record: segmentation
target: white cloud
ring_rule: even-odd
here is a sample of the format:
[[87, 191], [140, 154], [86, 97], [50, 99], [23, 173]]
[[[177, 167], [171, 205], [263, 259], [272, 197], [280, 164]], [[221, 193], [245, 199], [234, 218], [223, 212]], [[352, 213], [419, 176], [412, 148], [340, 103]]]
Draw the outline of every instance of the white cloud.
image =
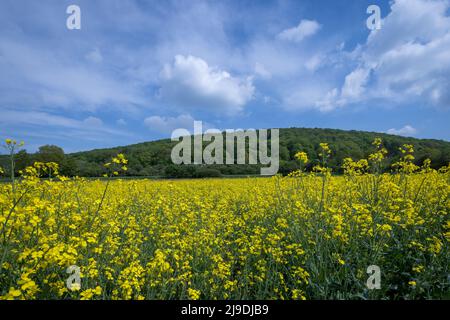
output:
[[264, 65], [258, 62], [255, 63], [254, 72], [263, 79], [270, 79], [272, 76], [272, 74], [268, 71]]
[[290, 46], [285, 42], [277, 41], [273, 41], [273, 38], [256, 38], [243, 51], [243, 58], [241, 59], [244, 64], [251, 66], [252, 72], [255, 72], [257, 76], [261, 76], [263, 74], [270, 75], [271, 80], [277, 83], [281, 77], [285, 79], [298, 76], [304, 68], [304, 61], [308, 59], [308, 55], [303, 48]]
[[66, 57], [46, 48], [42, 48], [28, 43], [0, 38], [0, 69], [3, 75], [0, 79], [0, 104], [47, 109], [52, 108], [71, 108], [76, 105], [79, 109], [92, 111], [102, 106], [126, 108], [130, 110], [138, 106], [146, 105], [148, 103], [141, 93], [139, 88], [132, 83], [124, 81], [113, 76], [107, 71], [100, 71], [91, 66], [82, 64], [79, 60]]
[[286, 40], [296, 42], [300, 42], [304, 39], [315, 34], [320, 30], [321, 26], [317, 21], [313, 20], [301, 20], [298, 26], [284, 30], [278, 34], [278, 37], [283, 40]]
[[338, 97], [338, 90], [337, 88], [333, 88], [333, 89], [327, 92], [323, 98], [315, 102], [315, 107], [319, 109], [319, 111], [323, 112], [327, 112], [331, 111], [337, 107], [342, 106], [342, 104], [340, 101], [336, 101], [336, 97]]
[[322, 62], [324, 59], [323, 55], [319, 54], [316, 54], [314, 55], [306, 61], [305, 65], [306, 69], [313, 72], [317, 70], [320, 66]]
[[395, 135], [406, 136], [413, 136], [417, 133], [417, 129], [416, 129], [410, 125], [405, 125], [405, 126], [399, 129], [392, 128], [388, 130], [387, 131], [386, 133]]
[[341, 94], [343, 99], [359, 99], [364, 90], [365, 85], [368, 79], [369, 74], [369, 70], [362, 68], [358, 68], [346, 76], [345, 79], [344, 85], [343, 85]]
[[315, 82], [303, 83], [293, 88], [289, 89], [289, 93], [285, 94], [285, 98], [283, 100], [285, 109], [289, 111], [302, 111], [316, 109], [322, 112], [328, 112], [335, 108], [335, 98], [337, 94], [337, 89], [331, 89], [319, 81], [313, 81]]
[[334, 105], [344, 105], [349, 103], [364, 102], [376, 98], [385, 99], [394, 104], [420, 100], [426, 104], [448, 108], [450, 103], [450, 18], [447, 13], [450, 8], [450, 1], [400, 0], [395, 0], [391, 6], [391, 11], [383, 21], [381, 30], [374, 30], [370, 34], [365, 45], [357, 47], [351, 54], [359, 66], [348, 74], [337, 98]]
[[65, 116], [57, 115], [45, 112], [35, 111], [19, 111], [6, 109], [1, 111], [0, 123], [2, 127], [6, 127], [11, 126], [19, 128], [28, 128], [28, 132], [33, 133], [35, 128], [41, 129], [50, 130], [57, 136], [66, 136], [74, 138], [82, 136], [88, 138], [90, 134], [93, 140], [99, 137], [107, 137], [112, 135], [117, 136], [129, 136], [129, 134], [125, 132], [111, 128], [103, 124], [102, 120], [93, 116], [88, 117], [82, 121]]
[[251, 78], [242, 78], [231, 76], [228, 72], [209, 66], [207, 62], [198, 57], [190, 56], [177, 55], [173, 64], [169, 65], [167, 63], [161, 73], [161, 82], [160, 96], [166, 101], [184, 109], [200, 109], [204, 111], [231, 114], [236, 114], [243, 110], [246, 103], [253, 98], [254, 88]]
[[144, 124], [151, 130], [160, 133], [169, 134], [174, 130], [179, 128], [183, 128], [188, 130], [192, 130], [194, 123], [194, 118], [187, 114], [183, 114], [176, 117], [170, 117], [152, 116], [148, 117], [144, 120]]

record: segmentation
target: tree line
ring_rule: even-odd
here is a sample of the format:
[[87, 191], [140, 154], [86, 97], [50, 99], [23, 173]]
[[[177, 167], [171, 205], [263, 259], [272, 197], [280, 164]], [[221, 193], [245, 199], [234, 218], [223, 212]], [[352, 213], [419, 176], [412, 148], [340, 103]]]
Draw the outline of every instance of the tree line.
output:
[[[53, 145], [45, 145], [40, 147], [36, 153], [29, 153], [25, 150], [19, 151], [15, 156], [16, 165], [15, 169], [17, 173], [35, 162], [54, 162], [59, 164], [61, 174], [68, 176], [99, 177], [105, 173], [104, 163], [108, 162], [113, 156], [119, 153], [124, 153], [129, 161], [127, 175], [135, 177], [190, 178], [216, 177], [238, 175], [259, 175], [261, 165], [174, 165], [171, 160], [171, 151], [176, 142], [166, 139], [119, 147], [66, 154], [61, 147]], [[409, 138], [379, 133], [330, 129], [306, 128], [280, 129], [280, 166], [279, 173], [285, 175], [299, 168], [299, 164], [295, 159], [294, 155], [300, 151], [306, 152], [311, 161], [305, 169], [310, 170], [319, 156], [319, 143], [324, 142], [330, 144], [332, 155], [328, 164], [336, 174], [342, 172], [341, 166], [344, 158], [350, 157], [356, 160], [364, 158], [373, 151], [372, 141], [377, 137], [382, 138], [384, 147], [388, 150], [388, 156], [384, 164], [384, 169], [389, 171], [391, 163], [397, 161], [400, 156], [399, 147], [404, 144], [414, 144], [416, 164], [421, 164], [426, 158], [430, 158], [432, 162], [432, 167], [437, 168], [448, 165], [450, 161], [450, 142], [439, 140]], [[8, 168], [8, 161], [6, 156], [0, 156], [0, 165], [4, 168]]]

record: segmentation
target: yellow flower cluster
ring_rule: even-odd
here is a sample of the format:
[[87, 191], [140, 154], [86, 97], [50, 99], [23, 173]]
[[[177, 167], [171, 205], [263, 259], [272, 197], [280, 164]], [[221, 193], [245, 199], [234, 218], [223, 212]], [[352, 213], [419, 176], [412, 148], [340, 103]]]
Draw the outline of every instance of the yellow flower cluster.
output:
[[359, 175], [363, 174], [367, 172], [369, 168], [369, 164], [367, 160], [366, 159], [362, 159], [358, 161], [353, 161], [353, 159], [351, 158], [344, 158], [342, 168], [344, 169], [344, 173], [348, 174], [349, 175]]
[[[24, 170], [13, 189], [10, 183], [0, 183], [0, 299], [278, 299], [383, 298], [440, 298], [449, 292], [448, 273], [450, 230], [449, 167], [438, 171], [431, 169], [428, 162], [419, 170], [402, 169], [401, 174], [369, 173], [385, 155], [378, 140], [375, 156], [368, 160], [346, 160], [343, 165], [347, 175], [335, 176], [306, 173], [299, 176], [263, 178], [162, 181], [148, 180], [91, 180], [59, 177], [55, 164], [37, 164]], [[366, 268], [377, 264], [382, 269], [382, 285], [380, 290], [366, 290]], [[105, 166], [111, 168], [111, 176], [126, 169], [126, 157], [120, 154]], [[66, 268], [74, 265], [80, 268], [80, 283], [68, 288]], [[406, 147], [402, 162], [411, 163], [412, 149]], [[323, 158], [331, 156], [330, 147], [325, 144], [321, 146]], [[309, 159], [304, 152], [295, 157], [304, 163]], [[38, 176], [51, 171], [53, 178], [43, 180]], [[329, 172], [324, 160], [319, 166], [321, 172]]]
[[[128, 164], [128, 160], [126, 159], [124, 154], [118, 154], [117, 156], [112, 158], [112, 161], [105, 164], [104, 167], [108, 169], [112, 175], [117, 176], [119, 175], [120, 171], [127, 171], [128, 169], [126, 165]], [[106, 174], [105, 173], [104, 177], [108, 177], [110, 175]]]
[[308, 161], [308, 156], [306, 152], [299, 152], [295, 154], [295, 158], [303, 164], [304, 164], [308, 163], [309, 159]]
[[20, 147], [24, 146], [24, 142], [22, 141], [18, 144], [16, 140], [11, 139], [7, 138], [9, 139], [5, 139], [5, 142], [8, 147], [10, 146], [14, 146], [18, 145]]

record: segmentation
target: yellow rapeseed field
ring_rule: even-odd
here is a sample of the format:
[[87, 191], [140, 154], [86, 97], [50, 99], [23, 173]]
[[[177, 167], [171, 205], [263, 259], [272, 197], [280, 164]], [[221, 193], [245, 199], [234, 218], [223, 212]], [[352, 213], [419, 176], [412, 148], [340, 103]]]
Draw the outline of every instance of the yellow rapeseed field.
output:
[[[380, 173], [379, 167], [386, 153], [380, 141], [375, 141], [373, 154], [366, 160], [346, 159], [343, 165], [346, 175], [334, 176], [326, 166], [327, 159], [332, 153], [332, 147], [322, 143], [322, 158], [311, 174], [300, 170], [287, 177], [161, 181], [153, 180], [124, 180], [107, 178], [100, 180], [58, 177], [56, 164], [36, 163], [10, 182], [0, 184], [0, 298], [5, 299], [362, 299], [449, 298], [450, 184], [450, 166], [438, 171], [431, 169], [427, 161], [420, 167], [413, 165], [413, 146], [402, 147], [404, 156], [394, 167], [392, 173]], [[372, 265], [380, 266], [381, 274], [381, 288], [370, 290], [366, 284], [368, 277], [367, 268]], [[126, 169], [126, 155], [120, 155], [106, 165], [114, 176]], [[67, 285], [69, 266], [79, 267], [81, 283], [71, 286]], [[296, 155], [299, 162], [308, 163], [308, 155], [300, 152]], [[14, 141], [8, 140], [7, 145], [12, 146]]]

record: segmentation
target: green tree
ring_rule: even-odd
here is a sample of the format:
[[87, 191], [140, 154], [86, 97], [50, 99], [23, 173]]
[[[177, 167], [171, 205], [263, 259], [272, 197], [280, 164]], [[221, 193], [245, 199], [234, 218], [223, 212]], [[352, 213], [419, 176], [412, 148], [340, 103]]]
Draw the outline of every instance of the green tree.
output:
[[32, 164], [32, 158], [30, 154], [28, 154], [26, 150], [20, 150], [15, 156], [15, 170], [17, 174], [19, 171], [24, 169]]
[[36, 160], [40, 162], [53, 162], [57, 163], [61, 167], [64, 162], [65, 158], [65, 155], [63, 149], [57, 146], [53, 145], [45, 145], [40, 147], [36, 155]]

